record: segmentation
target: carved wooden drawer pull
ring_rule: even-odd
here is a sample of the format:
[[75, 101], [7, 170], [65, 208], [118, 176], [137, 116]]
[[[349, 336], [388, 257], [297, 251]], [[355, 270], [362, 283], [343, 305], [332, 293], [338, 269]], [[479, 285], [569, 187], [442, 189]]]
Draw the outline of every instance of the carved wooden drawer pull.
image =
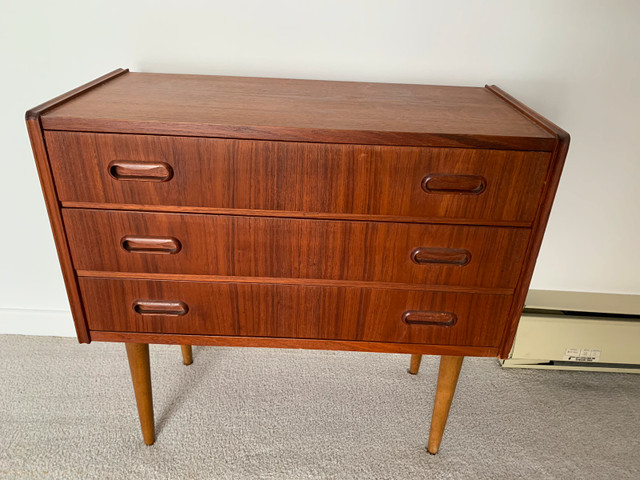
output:
[[409, 325], [439, 326], [444, 327], [452, 327], [457, 321], [457, 317], [455, 313], [451, 312], [414, 311], [407, 311], [402, 316], [402, 320]]
[[471, 252], [465, 249], [428, 247], [418, 247], [411, 254], [411, 260], [417, 264], [421, 265], [428, 264], [441, 264], [463, 266], [467, 265], [471, 259]]
[[114, 179], [119, 180], [147, 181], [154, 182], [165, 182], [169, 180], [173, 177], [173, 170], [170, 165], [163, 162], [150, 163], [144, 162], [118, 161], [114, 161], [109, 164], [108, 169], [109, 173]]
[[145, 300], [137, 300], [133, 302], [133, 308], [136, 313], [143, 315], [159, 315], [182, 316], [188, 313], [188, 305], [181, 301], [167, 301]]
[[134, 236], [124, 236], [121, 240], [121, 246], [127, 251], [133, 253], [158, 254], [177, 254], [181, 249], [181, 244], [178, 239], [171, 237], [156, 237]]
[[486, 180], [483, 176], [475, 175], [435, 174], [430, 174], [423, 179], [422, 186], [423, 190], [428, 193], [450, 193], [473, 194], [480, 194], [486, 189]]

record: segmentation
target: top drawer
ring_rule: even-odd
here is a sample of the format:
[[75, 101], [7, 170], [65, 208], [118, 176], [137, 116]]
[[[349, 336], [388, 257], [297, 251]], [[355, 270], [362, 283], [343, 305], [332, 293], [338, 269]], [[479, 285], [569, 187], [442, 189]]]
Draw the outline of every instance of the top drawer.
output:
[[528, 225], [533, 221], [551, 155], [547, 152], [531, 152], [438, 148], [299, 143], [205, 138], [102, 134], [48, 131], [45, 138], [59, 198], [62, 203], [83, 202], [107, 204], [154, 205], [295, 213], [300, 212], [337, 215], [366, 215], [423, 219], [445, 219], [476, 223], [490, 222]]

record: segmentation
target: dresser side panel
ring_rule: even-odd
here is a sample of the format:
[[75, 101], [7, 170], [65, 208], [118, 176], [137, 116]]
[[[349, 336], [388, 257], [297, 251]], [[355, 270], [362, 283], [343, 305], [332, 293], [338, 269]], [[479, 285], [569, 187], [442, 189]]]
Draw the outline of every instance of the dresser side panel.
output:
[[27, 116], [26, 123], [35, 160], [41, 186], [59, 260], [78, 339], [80, 343], [90, 343], [91, 340], [86, 320], [77, 279], [73, 265], [55, 186], [49, 163], [46, 146], [38, 115]]
[[533, 273], [544, 235], [568, 151], [571, 136], [563, 129], [539, 114], [496, 86], [486, 86], [487, 89], [514, 109], [537, 124], [555, 137], [555, 144], [545, 182], [545, 186], [533, 224], [532, 233], [523, 267], [513, 299], [512, 307], [509, 314], [509, 320], [503, 336], [499, 351], [499, 358], [504, 359], [508, 357], [513, 344]]
[[42, 117], [48, 112], [63, 105], [116, 78], [128, 73], [128, 69], [119, 68], [115, 70], [28, 110], [25, 115], [27, 128], [49, 219], [71, 309], [79, 342], [84, 343], [90, 343], [91, 339], [84, 311], [80, 292], [72, 261], [61, 212], [58, 192], [51, 166], [49, 152], [42, 125]]

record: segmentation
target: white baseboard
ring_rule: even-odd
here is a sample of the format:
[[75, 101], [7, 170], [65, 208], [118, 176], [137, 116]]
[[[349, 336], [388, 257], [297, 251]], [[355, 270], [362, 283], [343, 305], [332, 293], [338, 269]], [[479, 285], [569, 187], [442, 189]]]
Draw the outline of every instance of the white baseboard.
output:
[[12, 334], [67, 337], [75, 337], [76, 335], [74, 324], [70, 311], [46, 310], [16, 309], [0, 308], [0, 334]]

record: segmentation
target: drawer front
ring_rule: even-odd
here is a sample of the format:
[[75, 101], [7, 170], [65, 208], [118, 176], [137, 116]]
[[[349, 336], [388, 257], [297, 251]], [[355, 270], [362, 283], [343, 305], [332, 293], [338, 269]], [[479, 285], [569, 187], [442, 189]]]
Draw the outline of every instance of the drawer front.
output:
[[74, 209], [63, 209], [63, 216], [75, 268], [81, 271], [116, 271], [120, 272], [290, 278], [387, 282], [512, 289], [517, 283], [530, 231], [523, 228], [462, 226], [375, 222], [362, 222], [191, 214], [175, 214]]
[[301, 338], [481, 346], [496, 346], [505, 327], [511, 295], [482, 295], [426, 292], [418, 290], [401, 290], [366, 288], [233, 283], [182, 282], [79, 278], [90, 329], [104, 331]]
[[314, 214], [363, 215], [406, 217], [418, 219], [453, 219], [475, 223], [492, 222], [530, 224], [534, 218], [549, 163], [550, 153], [485, 150], [297, 143], [201, 138], [102, 134], [47, 131], [45, 137], [59, 197], [62, 203], [77, 202], [290, 212], [303, 212]]

